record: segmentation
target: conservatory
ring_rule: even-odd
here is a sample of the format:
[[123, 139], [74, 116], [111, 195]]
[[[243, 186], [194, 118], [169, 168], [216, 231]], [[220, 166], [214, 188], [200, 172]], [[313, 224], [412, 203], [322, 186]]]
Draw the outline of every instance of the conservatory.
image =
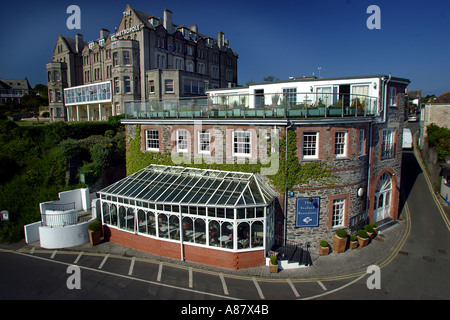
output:
[[102, 221], [109, 229], [118, 230], [139, 236], [175, 243], [194, 246], [231, 252], [240, 252], [270, 249], [273, 243], [274, 202], [276, 194], [257, 174], [177, 167], [171, 166], [151, 165], [99, 191], [102, 211]]

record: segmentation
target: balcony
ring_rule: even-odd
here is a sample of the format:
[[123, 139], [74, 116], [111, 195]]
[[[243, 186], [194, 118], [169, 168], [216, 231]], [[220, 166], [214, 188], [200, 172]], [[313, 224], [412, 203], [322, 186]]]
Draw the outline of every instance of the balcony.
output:
[[248, 94], [232, 95], [222, 95], [160, 100], [152, 100], [145, 102], [126, 102], [126, 119], [200, 118], [281, 118], [302, 119], [336, 117], [370, 117], [377, 116], [380, 112], [381, 108], [378, 97], [350, 94], [332, 94], [296, 93], [290, 96], [281, 94], [270, 94], [252, 95]]

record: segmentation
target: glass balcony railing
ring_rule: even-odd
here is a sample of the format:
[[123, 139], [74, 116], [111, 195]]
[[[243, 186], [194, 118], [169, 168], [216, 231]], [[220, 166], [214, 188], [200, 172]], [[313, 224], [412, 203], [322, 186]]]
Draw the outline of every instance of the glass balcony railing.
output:
[[[379, 115], [381, 110], [378, 98], [363, 95], [347, 94], [318, 94], [310, 93], [304, 94], [296, 93], [294, 97], [281, 94], [247, 95], [249, 94], [210, 96], [160, 100], [152, 100], [144, 102], [126, 102], [126, 119], [175, 118], [290, 118], [345, 117], [370, 117]], [[297, 99], [300, 95], [304, 96], [303, 100]]]

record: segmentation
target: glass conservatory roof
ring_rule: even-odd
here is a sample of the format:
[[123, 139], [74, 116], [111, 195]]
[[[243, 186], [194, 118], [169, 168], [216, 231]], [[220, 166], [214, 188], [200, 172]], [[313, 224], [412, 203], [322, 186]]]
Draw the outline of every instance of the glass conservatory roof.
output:
[[225, 206], [229, 207], [264, 206], [270, 203], [276, 195], [272, 189], [265, 183], [261, 179], [258, 175], [249, 173], [221, 171], [204, 169], [187, 168], [176, 166], [151, 165], [97, 192], [102, 195], [122, 197], [142, 201], [157, 203], [192, 205], [201, 206]]

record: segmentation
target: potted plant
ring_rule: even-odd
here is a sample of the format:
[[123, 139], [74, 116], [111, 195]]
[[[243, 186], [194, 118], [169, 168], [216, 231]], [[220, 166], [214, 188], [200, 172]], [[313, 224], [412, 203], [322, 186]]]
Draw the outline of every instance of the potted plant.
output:
[[271, 257], [270, 255], [270, 260], [269, 267], [270, 273], [278, 273], [278, 260], [276, 255], [272, 255]]
[[347, 243], [347, 232], [343, 229], [337, 229], [333, 237], [333, 251], [340, 253], [345, 252], [346, 247]]
[[376, 236], [378, 233], [379, 229], [376, 223], [374, 222], [372, 222], [368, 225], [372, 226], [373, 230]]
[[327, 241], [323, 240], [321, 242], [320, 240], [319, 247], [319, 254], [322, 255], [328, 255], [329, 253], [329, 249]]
[[350, 249], [352, 250], [357, 248], [358, 244], [357, 236], [355, 235], [350, 235]]
[[88, 229], [90, 241], [91, 245], [96, 245], [100, 243], [101, 233], [101, 226], [102, 226], [100, 221], [93, 221], [88, 225]]
[[368, 224], [364, 226], [364, 229], [367, 233], [370, 239], [372, 239], [374, 236], [374, 231], [372, 226]]
[[369, 236], [367, 232], [365, 230], [361, 229], [357, 231], [357, 239], [360, 246], [363, 247], [367, 245], [369, 241]]

